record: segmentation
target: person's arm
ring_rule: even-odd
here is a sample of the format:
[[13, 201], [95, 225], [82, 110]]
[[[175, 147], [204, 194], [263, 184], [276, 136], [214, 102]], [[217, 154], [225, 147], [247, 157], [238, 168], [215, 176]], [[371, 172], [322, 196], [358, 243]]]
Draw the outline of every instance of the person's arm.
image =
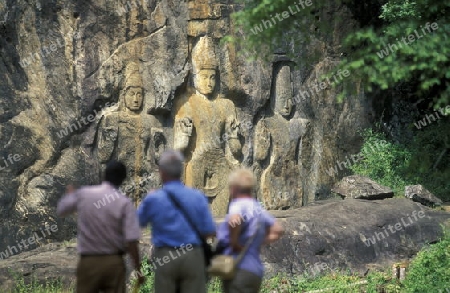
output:
[[124, 217], [122, 230], [127, 244], [127, 251], [133, 261], [134, 267], [137, 272], [138, 276], [138, 282], [140, 285], [144, 283], [145, 278], [141, 271], [141, 263], [139, 253], [139, 240], [141, 235], [137, 217], [136, 216], [136, 211], [131, 201], [129, 199], [125, 207]]
[[149, 207], [151, 207], [151, 205], [149, 203], [150, 199], [148, 198], [147, 197], [152, 195], [148, 194], [144, 199], [139, 206], [137, 210], [137, 216], [139, 224], [139, 226], [143, 228], [147, 226], [148, 225], [150, 221], [149, 216]]
[[201, 202], [200, 206], [203, 216], [201, 220], [199, 228], [201, 229], [200, 231], [205, 239], [212, 238], [216, 237], [216, 225], [209, 207], [207, 199], [205, 195], [201, 194], [201, 198], [203, 199]]
[[280, 221], [275, 220], [272, 225], [267, 228], [267, 231], [264, 243], [267, 244], [273, 243], [274, 242], [280, 239], [284, 233], [284, 229], [280, 223], [278, 222]]
[[62, 199], [58, 202], [56, 212], [59, 217], [65, 217], [76, 212], [77, 206], [77, 194], [75, 189], [72, 185], [68, 185], [66, 188], [66, 193]]
[[98, 156], [101, 163], [105, 163], [109, 161], [114, 150], [114, 149], [118, 135], [118, 131], [117, 127], [118, 123], [116, 115], [112, 113], [104, 114], [100, 119], [100, 124], [98, 128]]
[[241, 215], [239, 214], [233, 214], [229, 216], [228, 224], [229, 228], [230, 245], [234, 252], [240, 252], [243, 248], [243, 247], [239, 242], [239, 237], [241, 233], [243, 220]]
[[141, 270], [141, 265], [139, 253], [139, 241], [137, 240], [135, 241], [131, 241], [127, 243], [127, 251], [133, 261], [134, 267], [137, 273], [137, 276], [139, 285], [142, 285], [145, 281], [145, 277]]

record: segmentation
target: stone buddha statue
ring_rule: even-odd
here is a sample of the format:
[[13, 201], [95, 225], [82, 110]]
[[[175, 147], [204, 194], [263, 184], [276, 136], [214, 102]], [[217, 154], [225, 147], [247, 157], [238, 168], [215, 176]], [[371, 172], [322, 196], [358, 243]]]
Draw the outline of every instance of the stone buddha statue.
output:
[[294, 206], [300, 206], [302, 202], [301, 163], [302, 139], [306, 132], [309, 120], [300, 118], [291, 118], [293, 106], [292, 100], [293, 94], [293, 90], [291, 80], [291, 71], [289, 65], [283, 65], [277, 68], [274, 76], [275, 80], [270, 102], [270, 110], [267, 116], [261, 119], [256, 125], [255, 132], [254, 161], [262, 171], [259, 189], [259, 197], [267, 209], [284, 209]]
[[138, 64], [133, 61], [126, 66], [125, 75], [124, 87], [120, 94], [118, 107], [107, 109], [100, 120], [97, 132], [98, 158], [103, 165], [113, 158], [122, 162], [127, 166], [128, 173], [126, 181], [121, 185], [124, 191], [135, 200], [138, 200], [146, 193], [148, 184], [157, 182], [156, 163], [158, 156], [163, 150], [166, 143], [162, 130], [152, 126], [157, 125], [156, 118], [143, 112], [143, 86]]
[[201, 37], [192, 51], [193, 81], [195, 92], [176, 106], [174, 138], [174, 148], [184, 153], [186, 157], [186, 162], [184, 178], [187, 185], [203, 190], [210, 200], [213, 213], [217, 215], [226, 213], [228, 201], [227, 177], [232, 168], [238, 165], [241, 155], [241, 143], [239, 139], [239, 123], [236, 117], [236, 109], [232, 101], [224, 98], [217, 94], [216, 84], [218, 77], [218, 64], [216, 58], [213, 40], [209, 37]]

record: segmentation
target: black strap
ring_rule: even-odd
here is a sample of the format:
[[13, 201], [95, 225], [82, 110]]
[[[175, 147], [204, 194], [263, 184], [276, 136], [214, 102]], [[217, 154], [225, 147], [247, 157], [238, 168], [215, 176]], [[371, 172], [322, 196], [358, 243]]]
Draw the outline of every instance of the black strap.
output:
[[187, 221], [191, 227], [195, 232], [199, 238], [204, 244], [206, 241], [191, 219], [187, 213], [182, 207], [180, 203], [176, 199], [172, 192], [169, 191], [165, 189], [163, 189], [168, 195], [169, 198], [180, 212], [182, 213], [184, 217]]

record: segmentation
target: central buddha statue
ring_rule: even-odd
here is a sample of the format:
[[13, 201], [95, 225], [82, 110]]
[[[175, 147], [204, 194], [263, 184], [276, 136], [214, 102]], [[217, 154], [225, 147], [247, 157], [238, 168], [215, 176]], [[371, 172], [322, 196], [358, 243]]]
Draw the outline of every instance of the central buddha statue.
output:
[[185, 154], [186, 162], [184, 178], [186, 185], [201, 189], [209, 197], [213, 214], [222, 215], [226, 213], [228, 204], [227, 178], [232, 168], [238, 165], [241, 157], [241, 143], [239, 137], [239, 123], [236, 116], [236, 109], [232, 101], [217, 94], [218, 68], [214, 44], [212, 38], [206, 36], [200, 38], [192, 51], [192, 67], [194, 90], [187, 98], [178, 102], [176, 106], [174, 137], [174, 148], [179, 150]]

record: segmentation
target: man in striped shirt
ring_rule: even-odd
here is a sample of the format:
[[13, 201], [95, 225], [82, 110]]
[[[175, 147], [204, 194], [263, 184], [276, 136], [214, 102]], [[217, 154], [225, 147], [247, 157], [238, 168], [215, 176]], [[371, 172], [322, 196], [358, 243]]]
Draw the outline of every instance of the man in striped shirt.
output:
[[[125, 266], [123, 256], [127, 251], [130, 255], [136, 270], [140, 271], [140, 262], [138, 244], [140, 237], [140, 231], [133, 202], [118, 189], [126, 177], [126, 167], [120, 162], [112, 161], [106, 165], [105, 178], [102, 184], [93, 186], [86, 186], [76, 190], [68, 186], [66, 194], [59, 202], [57, 208], [58, 216], [67, 216], [74, 213], [78, 213], [77, 228], [78, 228], [77, 247], [80, 257], [77, 269], [77, 293], [110, 292], [125, 293]], [[98, 202], [104, 199], [108, 199], [108, 203], [99, 208]], [[143, 274], [138, 274], [140, 285], [144, 282]]]

